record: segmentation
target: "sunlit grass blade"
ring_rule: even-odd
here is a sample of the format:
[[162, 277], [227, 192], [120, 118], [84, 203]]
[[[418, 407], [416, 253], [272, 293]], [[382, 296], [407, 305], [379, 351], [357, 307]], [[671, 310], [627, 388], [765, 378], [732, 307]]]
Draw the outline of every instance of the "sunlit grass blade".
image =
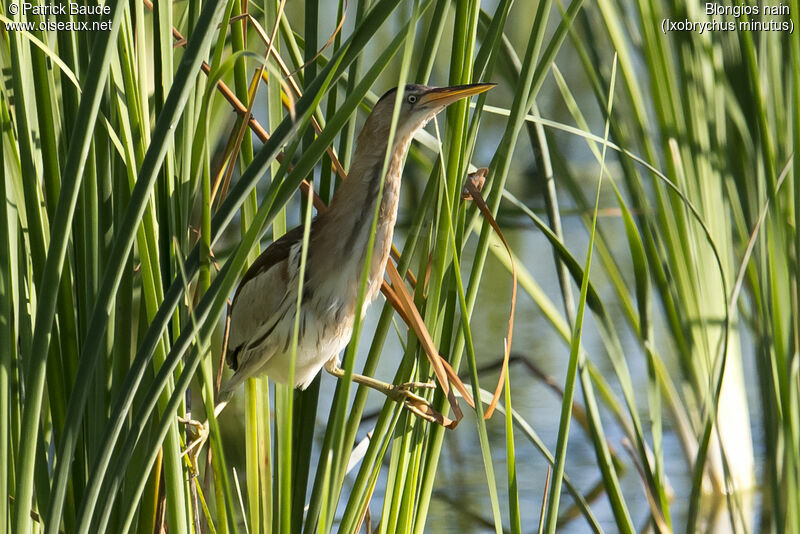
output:
[[[605, 158], [606, 148], [604, 143], [595, 200], [595, 205], [592, 226], [590, 230], [588, 247], [576, 317], [570, 348], [570, 354], [559, 428], [554, 471], [549, 490], [550, 498], [548, 502], [545, 525], [548, 532], [555, 532], [561, 485], [563, 476], [575, 381], [578, 370], [583, 319], [588, 290], [594, 239], [601, 188], [605, 171]], [[633, 533], [632, 525], [623, 501], [619, 497], [618, 490], [612, 491], [610, 496], [619, 528]], [[608, 101], [608, 113], [612, 110], [616, 64], [616, 55], [613, 64]], [[604, 140], [608, 138], [609, 127], [607, 119]], [[614, 485], [615, 474], [611, 471], [611, 484]], [[586, 381], [582, 380], [582, 385], [586, 387]]]

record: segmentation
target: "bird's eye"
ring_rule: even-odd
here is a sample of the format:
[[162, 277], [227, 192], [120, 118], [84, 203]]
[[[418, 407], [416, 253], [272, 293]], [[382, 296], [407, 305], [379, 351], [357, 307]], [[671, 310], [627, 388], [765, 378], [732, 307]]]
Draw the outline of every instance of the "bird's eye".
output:
[[417, 100], [417, 96], [416, 96], [412, 94], [407, 96], [407, 102], [410, 104], [414, 104]]

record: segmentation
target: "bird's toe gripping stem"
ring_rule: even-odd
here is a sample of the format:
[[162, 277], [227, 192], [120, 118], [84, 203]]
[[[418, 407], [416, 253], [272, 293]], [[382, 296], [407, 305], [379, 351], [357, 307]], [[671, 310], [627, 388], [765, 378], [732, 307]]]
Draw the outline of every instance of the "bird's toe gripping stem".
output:
[[390, 398], [403, 405], [410, 411], [419, 417], [430, 422], [439, 423], [441, 416], [432, 406], [428, 400], [412, 391], [414, 389], [436, 389], [436, 384], [429, 382], [409, 382], [392, 386], [390, 393], [386, 393]]
[[192, 429], [190, 432], [194, 434], [193, 439], [189, 442], [184, 450], [183, 449], [182, 455], [188, 455], [191, 460], [192, 464], [196, 466], [196, 460], [202, 447], [209, 438], [209, 426], [208, 421], [201, 422], [188, 418], [178, 417], [178, 422], [185, 425], [187, 430]]

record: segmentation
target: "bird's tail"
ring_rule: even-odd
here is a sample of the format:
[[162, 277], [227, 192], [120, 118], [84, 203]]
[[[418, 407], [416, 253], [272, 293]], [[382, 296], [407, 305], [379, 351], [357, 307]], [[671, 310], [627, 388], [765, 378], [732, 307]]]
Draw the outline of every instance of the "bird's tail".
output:
[[223, 403], [227, 403], [232, 399], [233, 394], [240, 384], [244, 381], [246, 377], [239, 373], [235, 373], [226, 383], [221, 386], [217, 395], [217, 405]]

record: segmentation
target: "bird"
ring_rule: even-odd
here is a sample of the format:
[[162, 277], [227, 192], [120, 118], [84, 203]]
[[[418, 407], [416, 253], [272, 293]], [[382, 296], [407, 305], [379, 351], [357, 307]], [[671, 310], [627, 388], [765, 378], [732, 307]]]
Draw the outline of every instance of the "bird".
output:
[[[336, 377], [344, 377], [338, 357], [351, 338], [359, 296], [359, 286], [366, 258], [375, 210], [379, 210], [361, 317], [377, 296], [391, 249], [405, 157], [414, 134], [451, 103], [485, 92], [495, 86], [492, 82], [444, 87], [435, 87], [413, 84], [403, 86], [399, 112], [381, 195], [380, 190], [398, 87], [389, 90], [376, 102], [359, 135], [347, 178], [337, 189], [328, 208], [311, 221], [298, 325], [298, 337], [292, 388], [306, 389], [323, 367]], [[252, 263], [240, 282], [229, 308], [230, 321], [224, 358], [234, 374], [221, 389], [217, 399], [226, 403], [237, 387], [248, 378], [266, 374], [275, 383], [288, 384], [290, 380], [292, 339], [295, 326], [304, 228], [301, 224], [275, 241]], [[352, 379], [396, 398], [408, 397], [410, 387], [429, 385], [418, 383], [396, 386], [354, 373]]]

